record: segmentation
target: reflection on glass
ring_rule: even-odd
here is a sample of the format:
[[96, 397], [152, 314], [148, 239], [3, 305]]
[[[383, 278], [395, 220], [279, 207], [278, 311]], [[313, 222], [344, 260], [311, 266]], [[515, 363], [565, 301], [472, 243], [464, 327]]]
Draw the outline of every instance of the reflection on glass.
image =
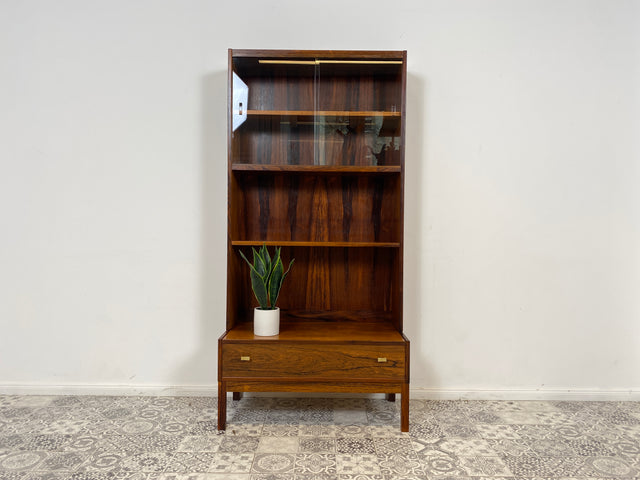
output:
[[371, 116], [317, 116], [316, 121], [317, 148], [316, 155], [316, 165], [334, 165], [338, 164], [364, 166], [391, 165], [398, 164], [398, 159], [400, 144], [399, 119], [386, 117], [381, 115]]
[[233, 73], [233, 101], [232, 130], [235, 131], [240, 125], [246, 121], [247, 117], [248, 93], [248, 87], [234, 71]]

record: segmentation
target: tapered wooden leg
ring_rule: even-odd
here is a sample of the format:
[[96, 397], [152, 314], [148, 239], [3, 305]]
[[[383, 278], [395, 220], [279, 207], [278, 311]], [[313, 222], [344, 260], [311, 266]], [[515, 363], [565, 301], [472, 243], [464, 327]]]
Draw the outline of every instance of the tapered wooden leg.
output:
[[227, 399], [226, 382], [218, 382], [218, 430], [226, 430], [226, 417]]
[[394, 393], [388, 393], [390, 394], [386, 394], [386, 400], [390, 402], [395, 402], [396, 398], [396, 394]]
[[402, 386], [401, 395], [401, 432], [409, 432], [409, 384], [405, 382]]
[[242, 399], [243, 393], [241, 392], [233, 392], [233, 399], [234, 401], [238, 401]]

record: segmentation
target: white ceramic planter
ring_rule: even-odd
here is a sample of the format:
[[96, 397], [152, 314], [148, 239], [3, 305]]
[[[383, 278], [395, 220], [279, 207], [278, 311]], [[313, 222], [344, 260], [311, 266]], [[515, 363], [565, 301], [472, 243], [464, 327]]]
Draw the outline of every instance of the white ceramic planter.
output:
[[254, 335], [259, 336], [273, 336], [279, 334], [279, 326], [280, 310], [278, 306], [276, 309], [270, 310], [264, 310], [257, 308], [254, 309]]

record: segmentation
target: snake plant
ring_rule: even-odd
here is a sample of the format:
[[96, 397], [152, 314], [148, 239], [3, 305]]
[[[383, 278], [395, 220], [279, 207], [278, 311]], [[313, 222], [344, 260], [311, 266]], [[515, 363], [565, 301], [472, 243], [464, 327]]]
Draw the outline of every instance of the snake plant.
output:
[[280, 247], [276, 248], [273, 260], [270, 256], [265, 243], [258, 251], [253, 247], [253, 264], [249, 261], [243, 253], [239, 251], [242, 258], [246, 261], [250, 268], [250, 275], [253, 292], [262, 310], [272, 310], [276, 308], [276, 304], [283, 282], [290, 270], [295, 259], [292, 259], [286, 272], [284, 270], [283, 264], [280, 255]]

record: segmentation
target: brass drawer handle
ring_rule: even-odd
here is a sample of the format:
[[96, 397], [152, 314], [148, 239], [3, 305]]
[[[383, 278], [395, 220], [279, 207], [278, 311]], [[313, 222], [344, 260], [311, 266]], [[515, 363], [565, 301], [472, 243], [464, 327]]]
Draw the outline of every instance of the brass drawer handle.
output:
[[242, 361], [248, 361], [246, 362], [250, 361], [250, 356], [241, 356], [240, 359]]
[[387, 362], [387, 358], [385, 357], [378, 357], [378, 363], [385, 363]]

